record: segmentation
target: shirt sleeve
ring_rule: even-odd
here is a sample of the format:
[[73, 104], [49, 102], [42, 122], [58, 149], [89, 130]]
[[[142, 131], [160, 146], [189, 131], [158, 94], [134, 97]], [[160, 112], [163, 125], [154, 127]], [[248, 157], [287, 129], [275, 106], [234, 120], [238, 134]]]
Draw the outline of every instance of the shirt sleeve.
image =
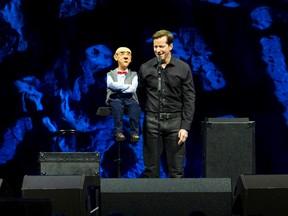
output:
[[190, 130], [191, 125], [194, 117], [195, 105], [195, 90], [193, 78], [192, 73], [190, 68], [188, 67], [189, 68], [187, 74], [187, 75], [182, 84], [183, 100], [183, 104], [182, 121], [181, 128], [188, 130]]
[[121, 92], [126, 93], [135, 93], [137, 89], [138, 83], [138, 77], [136, 74], [133, 78], [131, 86], [127, 89]]
[[119, 82], [117, 82], [113, 81], [112, 77], [109, 75], [107, 75], [107, 87], [114, 91], [123, 91], [129, 88], [130, 87], [126, 84]]

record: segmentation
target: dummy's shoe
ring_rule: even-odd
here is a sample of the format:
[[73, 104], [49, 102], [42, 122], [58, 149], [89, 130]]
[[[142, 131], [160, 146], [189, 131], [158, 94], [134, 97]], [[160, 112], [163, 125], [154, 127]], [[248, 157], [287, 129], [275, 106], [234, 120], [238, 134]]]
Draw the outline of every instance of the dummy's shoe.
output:
[[121, 142], [119, 141], [124, 141], [126, 139], [125, 136], [121, 133], [116, 133], [115, 137], [116, 139], [116, 141]]
[[138, 142], [140, 139], [139, 135], [135, 134], [131, 136], [131, 142]]

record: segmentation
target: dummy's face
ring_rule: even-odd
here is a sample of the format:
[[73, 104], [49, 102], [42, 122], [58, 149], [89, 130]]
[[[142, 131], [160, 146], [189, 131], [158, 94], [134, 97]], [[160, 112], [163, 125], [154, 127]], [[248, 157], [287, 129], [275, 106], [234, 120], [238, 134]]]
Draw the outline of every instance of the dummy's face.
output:
[[131, 50], [127, 49], [118, 49], [114, 56], [116, 61], [118, 62], [118, 66], [119, 66], [124, 69], [126, 69], [128, 67], [132, 60], [132, 54]]

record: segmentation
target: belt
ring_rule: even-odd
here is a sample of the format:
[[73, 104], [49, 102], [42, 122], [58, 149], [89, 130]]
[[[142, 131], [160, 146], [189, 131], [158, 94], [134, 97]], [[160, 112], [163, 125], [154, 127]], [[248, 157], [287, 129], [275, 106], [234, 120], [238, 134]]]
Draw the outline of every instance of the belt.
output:
[[181, 112], [169, 113], [161, 113], [147, 112], [148, 117], [149, 116], [153, 115], [155, 118], [156, 119], [163, 120], [167, 120], [172, 119], [177, 117], [181, 117], [182, 115], [182, 113]]

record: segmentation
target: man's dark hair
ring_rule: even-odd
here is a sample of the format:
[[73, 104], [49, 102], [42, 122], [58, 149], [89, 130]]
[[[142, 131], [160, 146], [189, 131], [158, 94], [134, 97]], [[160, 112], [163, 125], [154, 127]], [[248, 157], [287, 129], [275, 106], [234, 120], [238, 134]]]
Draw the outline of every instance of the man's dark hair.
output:
[[164, 29], [157, 31], [153, 34], [152, 38], [153, 40], [156, 39], [160, 38], [164, 36], [166, 36], [167, 40], [167, 44], [169, 45], [173, 43], [174, 38], [173, 34], [169, 31]]

